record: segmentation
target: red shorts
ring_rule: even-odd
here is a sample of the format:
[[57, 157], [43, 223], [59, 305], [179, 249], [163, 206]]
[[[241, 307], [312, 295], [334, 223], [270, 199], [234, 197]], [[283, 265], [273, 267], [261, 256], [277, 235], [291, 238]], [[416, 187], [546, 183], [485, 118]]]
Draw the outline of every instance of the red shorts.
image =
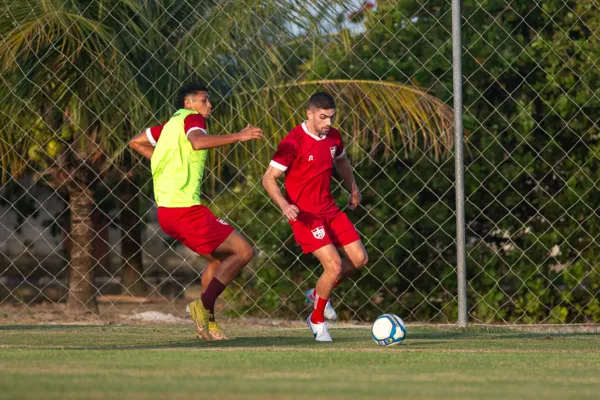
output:
[[215, 251], [227, 238], [234, 230], [233, 228], [224, 221], [218, 218], [206, 207], [202, 205], [197, 205], [192, 207], [176, 208], [158, 207], [158, 222], [165, 233], [177, 240], [192, 250], [199, 254], [209, 254]]
[[332, 217], [322, 217], [301, 211], [296, 221], [290, 222], [295, 238], [305, 254], [311, 253], [327, 245], [332, 244], [337, 248], [345, 246], [361, 239], [354, 226], [345, 213], [341, 212]]

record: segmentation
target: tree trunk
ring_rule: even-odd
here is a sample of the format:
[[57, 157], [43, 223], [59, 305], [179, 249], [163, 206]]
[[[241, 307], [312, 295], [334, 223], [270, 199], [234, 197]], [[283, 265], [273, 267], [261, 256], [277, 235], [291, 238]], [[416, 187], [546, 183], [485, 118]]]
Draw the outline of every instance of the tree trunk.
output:
[[120, 198], [123, 204], [120, 216], [120, 224], [122, 236], [121, 245], [121, 254], [124, 260], [121, 279], [122, 289], [122, 293], [126, 295], [142, 295], [145, 291], [144, 282], [142, 278], [143, 269], [142, 260], [141, 235], [142, 235], [142, 222], [139, 213], [140, 206], [139, 191], [138, 187], [128, 179], [121, 183]]
[[98, 276], [98, 270], [103, 274], [110, 273], [110, 256], [109, 233], [110, 220], [103, 212], [96, 208], [92, 214], [93, 228], [95, 235], [93, 242], [93, 257], [96, 261], [95, 268], [96, 266], [96, 276]]
[[69, 192], [65, 190], [65, 191], [56, 192], [60, 198], [64, 203], [65, 210], [57, 217], [57, 221], [60, 226], [63, 238], [62, 242], [63, 252], [63, 256], [67, 262], [68, 266], [70, 263], [70, 259], [72, 246], [71, 231], [71, 213], [69, 197]]
[[93, 256], [93, 240], [95, 235], [93, 227], [92, 215], [95, 205], [93, 191], [87, 188], [70, 190], [69, 199], [71, 218], [71, 230], [70, 235], [72, 240], [70, 254], [69, 289], [67, 307], [70, 312], [87, 312], [98, 313], [98, 308], [95, 296], [96, 292], [94, 285], [94, 268], [96, 261]]

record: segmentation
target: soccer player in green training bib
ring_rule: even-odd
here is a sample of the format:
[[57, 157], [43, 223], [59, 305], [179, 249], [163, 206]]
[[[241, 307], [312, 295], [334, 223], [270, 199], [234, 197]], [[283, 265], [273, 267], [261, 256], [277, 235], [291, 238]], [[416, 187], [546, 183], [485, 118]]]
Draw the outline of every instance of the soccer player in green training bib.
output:
[[214, 306], [217, 298], [238, 273], [252, 258], [253, 251], [247, 240], [224, 221], [214, 216], [210, 210], [200, 203], [200, 188], [208, 149], [264, 137], [260, 128], [250, 126], [237, 133], [217, 136], [207, 135], [206, 120], [212, 114], [207, 87], [196, 83], [188, 83], [179, 90], [174, 104], [177, 110], [166, 123], [149, 128], [132, 139], [129, 145], [138, 153], [151, 160], [155, 199], [158, 206], [158, 222], [165, 232], [205, 258], [209, 262], [202, 274], [202, 291], [201, 298], [188, 304], [187, 309], [194, 323], [198, 336], [208, 341], [228, 339], [214, 317]]

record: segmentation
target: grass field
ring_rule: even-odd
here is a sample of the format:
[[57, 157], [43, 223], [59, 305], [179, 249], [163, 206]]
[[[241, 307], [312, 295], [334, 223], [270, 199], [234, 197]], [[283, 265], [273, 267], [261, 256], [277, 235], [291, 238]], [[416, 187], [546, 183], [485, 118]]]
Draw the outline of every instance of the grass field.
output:
[[37, 326], [0, 326], [0, 399], [67, 399], [74, 398], [97, 399], [258, 399], [269, 398], [292, 399], [481, 399], [488, 398], [597, 399], [600, 394], [600, 334], [538, 334], [496, 329], [408, 328], [408, 338], [402, 345], [390, 348], [380, 348], [371, 339], [368, 329], [354, 328], [331, 329], [334, 344], [315, 343], [306, 329], [260, 328], [231, 329], [234, 340], [206, 344], [195, 338], [190, 327]]

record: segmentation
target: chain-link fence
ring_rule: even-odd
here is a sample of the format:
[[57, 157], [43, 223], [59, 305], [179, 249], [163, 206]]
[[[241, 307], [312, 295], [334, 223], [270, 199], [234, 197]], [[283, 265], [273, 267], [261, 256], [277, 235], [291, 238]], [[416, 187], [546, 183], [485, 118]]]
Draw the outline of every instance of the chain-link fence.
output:
[[[218, 307], [222, 316], [296, 320], [308, 312], [303, 293], [314, 285], [321, 270], [314, 257], [301, 255], [290, 228], [259, 183], [280, 138], [302, 121], [306, 99], [319, 88], [337, 97], [338, 123], [364, 200], [359, 211], [347, 212], [361, 234], [371, 260], [365, 270], [334, 290], [333, 302], [342, 320], [368, 321], [387, 311], [412, 322], [455, 323], [458, 319], [455, 172], [452, 124], [452, 6], [449, 0], [360, 2], [248, 1], [46, 1], [3, 1], [0, 11], [2, 66], [0, 144], [2, 175], [0, 202], [0, 320], [9, 323], [65, 321], [84, 317], [107, 322], [145, 318], [151, 310], [183, 317], [186, 302], [199, 296], [203, 259], [164, 235], [157, 223], [149, 165], [126, 148], [130, 137], [169, 118], [174, 91], [183, 83], [194, 79], [207, 82], [215, 109], [208, 125], [209, 134], [234, 132], [251, 123], [264, 129], [267, 140], [211, 150], [203, 190], [203, 202], [246, 236], [256, 249], [256, 257], [226, 291]], [[600, 274], [595, 237], [598, 227], [598, 75], [600, 13], [595, 2], [558, 0], [528, 2], [464, 0], [462, 4], [462, 67], [465, 139], [466, 273], [468, 321], [478, 323], [594, 323], [600, 321]], [[339, 206], [347, 203], [347, 193], [337, 179], [333, 191]]]

